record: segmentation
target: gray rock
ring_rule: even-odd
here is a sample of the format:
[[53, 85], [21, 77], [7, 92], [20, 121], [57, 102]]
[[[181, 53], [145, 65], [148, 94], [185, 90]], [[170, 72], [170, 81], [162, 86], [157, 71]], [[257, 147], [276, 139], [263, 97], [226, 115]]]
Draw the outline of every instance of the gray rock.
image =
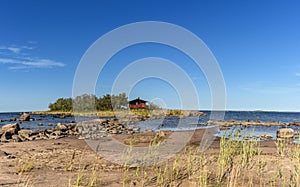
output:
[[134, 127], [131, 129], [135, 132], [139, 132], [140, 131], [140, 127]]
[[31, 140], [34, 139], [30, 137], [40, 134], [39, 133], [39, 131], [35, 130], [21, 130], [18, 132], [19, 136], [19, 137], [22, 141], [27, 140]]
[[294, 136], [294, 130], [290, 128], [282, 128], [284, 129], [279, 129], [276, 134], [276, 137], [282, 139], [282, 138], [285, 139], [293, 138]]
[[27, 113], [23, 113], [20, 117], [19, 121], [20, 120], [21, 121], [29, 121], [30, 119], [30, 115]]
[[11, 118], [7, 121], [13, 122], [11, 121], [17, 121], [17, 119], [15, 118]]
[[45, 133], [51, 134], [50, 133], [54, 132], [54, 129], [45, 129]]
[[117, 129], [113, 129], [109, 132], [112, 134], [117, 134], [118, 133]]
[[1, 137], [1, 142], [7, 142], [12, 138], [12, 134], [9, 132], [4, 132]]
[[13, 141], [16, 142], [22, 142], [21, 138], [17, 135], [13, 135], [12, 138]]
[[64, 131], [65, 131], [69, 128], [67, 126], [61, 123], [58, 123], [56, 127], [56, 129]]
[[19, 124], [15, 123], [17, 124], [9, 124], [2, 126], [2, 129], [1, 127], [0, 131], [2, 131], [2, 135], [4, 132], [10, 132], [13, 136], [13, 134], [17, 134], [20, 129]]

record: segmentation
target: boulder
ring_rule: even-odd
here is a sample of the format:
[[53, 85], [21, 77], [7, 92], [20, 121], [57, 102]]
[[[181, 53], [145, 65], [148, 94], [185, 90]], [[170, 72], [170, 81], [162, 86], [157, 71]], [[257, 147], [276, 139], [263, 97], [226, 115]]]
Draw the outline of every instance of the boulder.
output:
[[53, 132], [49, 135], [49, 139], [58, 139], [64, 137], [62, 134], [62, 132], [58, 130], [57, 130]]
[[4, 132], [1, 137], [1, 142], [7, 142], [12, 138], [12, 134], [9, 132]]
[[18, 135], [13, 135], [12, 138], [13, 141], [16, 142], [22, 142], [22, 141]]
[[57, 123], [56, 129], [64, 131], [68, 130], [68, 127], [65, 125], [61, 123]]
[[7, 121], [13, 122], [11, 121], [17, 121], [17, 119], [15, 118], [11, 118]]
[[39, 132], [35, 130], [21, 130], [17, 133], [19, 134], [19, 138], [23, 141], [27, 140], [31, 140], [32, 139], [31, 137], [35, 135], [39, 134]]
[[282, 128], [284, 129], [279, 129], [276, 134], [277, 139], [278, 138], [282, 138], [280, 139], [285, 138], [283, 139], [293, 138], [294, 136], [294, 130], [290, 128]]
[[30, 115], [27, 113], [23, 113], [20, 117], [19, 121], [20, 120], [21, 121], [29, 121], [30, 119]]
[[9, 124], [2, 126], [2, 128], [0, 130], [0, 134], [3, 134], [4, 132], [8, 132], [12, 134], [12, 135], [17, 134], [20, 129], [19, 124], [15, 123], [17, 124]]
[[117, 129], [113, 129], [109, 132], [112, 134], [117, 134], [118, 133]]

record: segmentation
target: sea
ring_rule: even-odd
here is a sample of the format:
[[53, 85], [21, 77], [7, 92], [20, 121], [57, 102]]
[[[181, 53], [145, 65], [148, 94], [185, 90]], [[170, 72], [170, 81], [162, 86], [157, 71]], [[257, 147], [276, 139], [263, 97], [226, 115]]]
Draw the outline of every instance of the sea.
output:
[[[169, 130], [174, 131], [191, 130], [207, 128], [212, 128], [209, 126], [205, 126], [206, 122], [217, 116], [217, 119], [229, 120], [248, 121], [258, 120], [262, 122], [268, 122], [272, 121], [281, 122], [283, 126], [250, 126], [246, 128], [243, 127], [244, 135], [246, 136], [250, 135], [254, 136], [258, 136], [262, 134], [272, 134], [275, 140], [276, 136], [276, 131], [280, 128], [285, 128], [288, 123], [296, 121], [300, 122], [300, 112], [277, 112], [255, 111], [220, 111], [216, 112], [206, 111], [201, 111], [206, 113], [208, 116], [198, 116], [182, 118], [174, 117], [165, 117], [165, 118], [149, 120], [137, 122], [134, 126], [139, 126], [143, 132], [148, 129], [150, 129], [155, 131], [160, 130]], [[62, 124], [71, 123], [85, 121], [95, 119], [100, 119], [108, 117], [90, 116], [92, 117], [69, 116], [62, 118], [58, 115], [31, 115], [32, 121], [14, 121], [19, 118], [21, 114], [18, 112], [9, 112], [7, 113], [0, 113], [0, 127], [6, 124], [15, 123], [19, 123], [21, 129], [32, 129], [30, 130], [39, 129], [51, 128], [58, 123], [64, 123]], [[230, 129], [225, 132], [220, 130], [214, 135], [218, 136], [223, 136], [232, 131], [237, 127], [230, 127]], [[288, 126], [298, 132], [300, 131], [300, 127], [296, 126]]]

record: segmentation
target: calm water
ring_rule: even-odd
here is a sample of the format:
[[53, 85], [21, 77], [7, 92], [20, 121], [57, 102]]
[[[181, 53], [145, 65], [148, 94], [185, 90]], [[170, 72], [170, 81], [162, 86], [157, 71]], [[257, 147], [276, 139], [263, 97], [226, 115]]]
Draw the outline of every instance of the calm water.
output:
[[[182, 119], [175, 117], [168, 117], [170, 118], [152, 120], [140, 122], [137, 124], [143, 129], [147, 129], [147, 128], [156, 130], [160, 129], [165, 130], [172, 130], [174, 129], [179, 130], [183, 130], [199, 128], [205, 128], [198, 124], [205, 124], [210, 118], [210, 111], [203, 111], [209, 115], [207, 116], [193, 117], [189, 117]], [[292, 112], [269, 112], [235, 111], [227, 111], [225, 113], [224, 120], [236, 120], [240, 121], [255, 120], [259, 120], [263, 122], [274, 121], [278, 121], [283, 123], [287, 123], [295, 121], [300, 121], [300, 113]], [[222, 116], [222, 113], [217, 114], [217, 119], [221, 118], [218, 116]]]
[[[20, 113], [16, 112], [12, 113], [0, 113], [0, 120], [2, 120], [2, 122], [0, 122], [0, 127], [6, 124], [17, 123], [19, 124], [21, 129], [41, 129], [50, 128], [49, 124], [52, 124], [52, 126], [56, 126], [56, 124], [60, 122], [65, 124], [70, 123], [75, 121], [75, 119], [73, 116], [69, 117], [66, 117], [62, 119], [57, 115], [29, 115], [31, 116], [29, 117], [34, 119], [34, 121], [22, 121], [24, 122], [16, 121], [11, 121], [11, 120], [20, 118]], [[94, 119], [93, 117], [76, 117], [76, 121], [78, 122], [87, 120]], [[37, 125], [39, 124], [44, 124], [41, 126]]]
[[[205, 124], [210, 118], [210, 111], [203, 111], [208, 114], [208, 116], [194, 117], [189, 117], [182, 119], [175, 117], [170, 117], [163, 119], [150, 120], [139, 122], [134, 125], [140, 126], [142, 131], [147, 129], [158, 130], [189, 130], [203, 128], [208, 128], [202, 124]], [[225, 114], [224, 120], [239, 120], [243, 121], [248, 120], [259, 120], [263, 122], [272, 121], [278, 121], [284, 123], [288, 123], [294, 121], [300, 121], [300, 113], [292, 112], [279, 112], [243, 111], [226, 111]], [[36, 119], [34, 121], [24, 122], [19, 122], [21, 129], [40, 129], [49, 128], [48, 124], [53, 124], [54, 127], [58, 122], [65, 123], [75, 122], [75, 117], [67, 117], [62, 119], [55, 115], [31, 115], [31, 119], [32, 118]], [[271, 127], [260, 126], [250, 127], [241, 130], [247, 135], [254, 135], [267, 134], [265, 133], [271, 134], [275, 137], [277, 129], [282, 127], [271, 126]], [[20, 117], [20, 113], [0, 113], [0, 120], [3, 120], [0, 123], [0, 127], [6, 124], [11, 123], [16, 123], [9, 120]], [[76, 117], [76, 122], [88, 120], [96, 118], [94, 117]], [[294, 130], [299, 131], [299, 127], [295, 126], [291, 126]], [[224, 131], [221, 131], [216, 135], [220, 136], [224, 135]], [[38, 126], [39, 122], [43, 124], [43, 126]], [[219, 113], [221, 117], [223, 113]]]
[[[209, 115], [206, 117], [190, 117], [182, 119], [175, 117], [168, 117], [170, 118], [143, 121], [136, 124], [141, 127], [141, 130], [151, 129], [156, 130], [192, 130], [196, 129], [211, 128], [200, 124], [205, 124], [210, 118], [210, 111], [204, 111]], [[287, 123], [295, 121], [300, 121], [300, 113], [292, 112], [263, 112], [231, 111], [225, 112], [224, 120], [238, 120], [242, 121], [253, 120], [259, 120], [263, 122], [274, 121], [278, 121], [283, 123]], [[276, 133], [279, 128], [284, 128], [285, 125], [281, 126], [269, 126], [271, 127], [263, 126], [251, 126], [247, 128], [243, 127], [231, 127], [226, 131], [218, 131], [215, 135], [220, 137], [227, 136], [233, 131], [240, 130], [241, 134], [245, 136], [258, 136], [264, 134], [269, 134], [273, 135], [273, 139], [277, 138], [276, 137]], [[300, 128], [297, 126], [288, 126], [296, 131], [300, 131]], [[296, 140], [295, 139], [299, 144], [300, 140]], [[220, 112], [220, 116], [222, 115]]]

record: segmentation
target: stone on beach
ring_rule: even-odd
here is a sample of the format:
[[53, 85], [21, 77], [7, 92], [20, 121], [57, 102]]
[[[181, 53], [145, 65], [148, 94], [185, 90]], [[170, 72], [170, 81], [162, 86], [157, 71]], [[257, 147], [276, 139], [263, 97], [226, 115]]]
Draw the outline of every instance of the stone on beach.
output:
[[280, 139], [283, 139], [281, 138], [286, 139], [293, 138], [294, 136], [294, 130], [290, 128], [285, 128], [277, 130], [276, 137]]
[[94, 120], [82, 122], [78, 123], [76, 127], [79, 134], [80, 135], [86, 139], [98, 139], [104, 136], [111, 134], [132, 134], [140, 132], [140, 128], [138, 127], [132, 126], [134, 127], [128, 127], [128, 125], [124, 124], [123, 121], [116, 118], [110, 118], [112, 119], [98, 120]]
[[19, 124], [17, 123], [13, 124], [9, 124], [2, 126], [2, 128], [0, 130], [0, 135], [1, 133], [2, 132], [10, 132], [12, 134], [17, 134], [17, 133], [20, 129]]
[[66, 125], [61, 123], [58, 123], [56, 127], [56, 129], [65, 131], [66, 130], [68, 129]]
[[6, 124], [8, 125], [4, 125], [1, 129], [0, 127], [0, 134], [1, 142], [6, 142], [10, 140], [11, 138], [12, 140], [12, 136], [17, 134], [20, 129], [19, 125], [17, 124]]
[[4, 132], [1, 137], [1, 142], [5, 142], [10, 141], [8, 140], [12, 138], [12, 134], [9, 132]]

